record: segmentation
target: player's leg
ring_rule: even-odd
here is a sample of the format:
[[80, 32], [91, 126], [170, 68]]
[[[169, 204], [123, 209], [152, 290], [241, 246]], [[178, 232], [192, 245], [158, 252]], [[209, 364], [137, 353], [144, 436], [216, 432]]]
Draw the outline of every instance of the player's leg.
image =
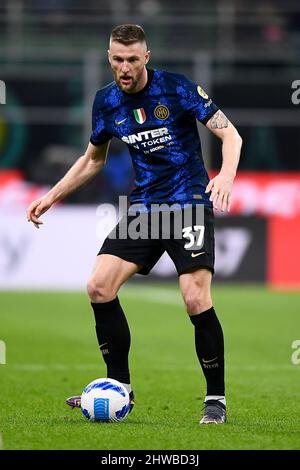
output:
[[91, 302], [98, 303], [104, 303], [113, 300], [117, 295], [120, 287], [124, 283], [134, 274], [140, 270], [141, 266], [133, 262], [127, 261], [118, 256], [107, 254], [99, 254], [96, 259], [91, 276], [87, 284], [87, 289]]
[[[107, 377], [120, 381], [127, 389], [130, 395], [132, 408], [134, 404], [134, 398], [130, 383], [130, 375], [129, 371], [128, 358], [130, 346], [130, 332], [126, 318], [117, 296], [120, 286], [128, 279], [140, 269], [139, 265], [109, 254], [100, 254], [97, 258], [90, 278], [87, 285], [88, 292], [94, 313], [96, 326], [96, 333], [100, 350], [107, 367]], [[81, 401], [80, 395], [67, 398], [67, 404], [72, 407], [80, 407]]]
[[97, 258], [92, 274], [88, 282], [87, 288], [91, 303], [94, 313], [96, 325], [96, 331], [99, 347], [107, 367], [107, 377], [112, 378], [121, 382], [125, 385], [129, 392], [131, 392], [128, 358], [131, 340], [129, 327], [124, 313], [119, 301], [117, 294], [122, 284], [140, 269], [139, 265], [109, 254], [100, 254]]
[[213, 423], [220, 424], [224, 423], [226, 419], [226, 410], [224, 376], [224, 341], [222, 328], [216, 314], [212, 303], [211, 292], [211, 284], [212, 274], [210, 270], [205, 268], [195, 268], [190, 272], [183, 273], [179, 277], [179, 282], [182, 295], [185, 303], [186, 309], [195, 330], [195, 345], [198, 358], [207, 383], [207, 392], [205, 400], [205, 412], [200, 424], [206, 424]]
[[[194, 326], [196, 351], [207, 383], [207, 392], [204, 416], [200, 423], [223, 423], [226, 417], [225, 408], [224, 383], [224, 343], [222, 329], [212, 305], [211, 292], [211, 282], [214, 269], [214, 217], [212, 209], [206, 207], [202, 213], [203, 206], [193, 206], [192, 210], [192, 224], [188, 218], [183, 217], [183, 223], [188, 225], [183, 227], [182, 233], [188, 233], [188, 243], [186, 235], [175, 239], [170, 239], [166, 244], [166, 249], [175, 264], [179, 277], [180, 287], [186, 306], [187, 311]], [[184, 210], [190, 212], [189, 208]], [[193, 242], [192, 247], [189, 241]], [[204, 218], [199, 220], [199, 216]]]
[[[130, 346], [130, 333], [127, 321], [117, 296], [120, 286], [135, 273], [147, 275], [165, 250], [158, 240], [128, 237], [124, 239], [118, 237], [120, 225], [123, 221], [128, 225], [135, 219], [133, 215], [123, 219], [111, 234], [116, 236], [107, 236], [100, 250], [87, 287], [96, 322], [96, 331], [100, 349], [107, 367], [107, 377], [115, 379], [123, 383], [129, 392], [133, 404], [133, 394], [131, 390], [130, 377], [128, 363], [128, 357]], [[66, 401], [71, 407], [80, 407], [80, 396], [74, 396]], [[148, 220], [144, 220], [147, 225]]]

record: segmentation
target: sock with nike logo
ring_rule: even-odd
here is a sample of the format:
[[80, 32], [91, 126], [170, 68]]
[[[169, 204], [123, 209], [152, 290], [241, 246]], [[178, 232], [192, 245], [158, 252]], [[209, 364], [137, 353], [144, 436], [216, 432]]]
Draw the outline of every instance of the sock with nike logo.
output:
[[224, 377], [224, 341], [222, 328], [213, 307], [209, 308], [211, 309], [201, 313], [189, 317], [195, 328], [195, 343], [197, 355], [207, 383], [207, 395], [211, 395], [224, 396], [225, 392]]
[[130, 378], [128, 361], [128, 357], [130, 346], [130, 332], [126, 318], [119, 301], [118, 296], [114, 300], [103, 303], [91, 303], [94, 312], [96, 323], [96, 332], [100, 350], [107, 367], [107, 377], [117, 380], [125, 384], [130, 388]]

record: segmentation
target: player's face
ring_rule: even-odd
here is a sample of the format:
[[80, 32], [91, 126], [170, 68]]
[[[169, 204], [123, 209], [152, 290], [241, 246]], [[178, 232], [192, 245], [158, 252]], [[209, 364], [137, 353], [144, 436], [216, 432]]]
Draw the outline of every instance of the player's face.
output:
[[116, 41], [111, 41], [110, 48], [108, 51], [108, 56], [115, 82], [124, 91], [128, 93], [135, 93], [142, 89], [146, 85], [147, 79], [147, 74], [145, 66], [149, 60], [150, 56], [150, 52], [146, 48], [146, 44], [137, 42], [129, 45], [122, 44]]

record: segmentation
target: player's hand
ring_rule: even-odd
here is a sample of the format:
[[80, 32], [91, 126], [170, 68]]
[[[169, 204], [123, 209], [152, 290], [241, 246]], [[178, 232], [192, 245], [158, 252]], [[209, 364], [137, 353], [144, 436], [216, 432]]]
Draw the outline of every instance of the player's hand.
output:
[[39, 217], [49, 209], [52, 205], [52, 201], [50, 201], [50, 199], [46, 196], [32, 202], [28, 208], [27, 211], [27, 218], [28, 222], [32, 222], [33, 223], [35, 227], [39, 229], [39, 226], [43, 224], [43, 223]]
[[223, 211], [227, 210], [229, 213], [231, 204], [231, 194], [233, 186], [234, 178], [225, 174], [221, 172], [218, 175], [211, 179], [209, 183], [206, 188], [205, 193], [211, 193], [209, 200], [213, 202], [213, 208]]

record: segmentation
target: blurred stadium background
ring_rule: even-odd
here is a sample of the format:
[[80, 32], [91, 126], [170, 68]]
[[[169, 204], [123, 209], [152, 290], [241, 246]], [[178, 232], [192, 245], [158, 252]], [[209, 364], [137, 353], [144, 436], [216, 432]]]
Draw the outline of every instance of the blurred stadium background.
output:
[[[138, 2], [127, 0], [98, 1], [94, 0], [0, 0], [0, 78], [6, 85], [6, 104], [0, 104], [0, 288], [80, 288], [84, 285], [97, 249], [111, 225], [111, 210], [107, 207], [96, 214], [95, 209], [101, 203], [117, 203], [119, 194], [129, 194], [133, 181], [133, 172], [126, 148], [121, 142], [113, 141], [106, 169], [97, 178], [44, 217], [46, 224], [41, 235], [25, 224], [24, 209], [30, 201], [42, 194], [62, 176], [70, 166], [85, 150], [91, 130], [91, 105], [96, 90], [112, 80], [106, 54], [108, 37], [112, 26], [125, 22], [140, 23], [145, 27], [152, 56], [152, 67], [163, 68], [183, 73], [201, 85], [237, 126], [244, 140], [244, 146], [233, 198], [232, 216], [217, 218], [217, 280], [266, 282], [277, 287], [298, 287], [300, 283], [299, 259], [300, 193], [300, 106], [292, 103], [292, 83], [300, 77], [300, 5], [294, 0], [248, 1], [244, 0], [176, 1], [142, 0]], [[219, 168], [221, 155], [219, 142], [199, 124], [207, 167], [213, 173]], [[160, 278], [174, 275], [172, 264], [166, 255], [152, 273]], [[43, 270], [33, 269], [42, 255], [44, 259]]]
[[[7, 365], [0, 368], [6, 413], [2, 418], [3, 443], [6, 448], [138, 448], [237, 448], [299, 448], [299, 379], [299, 350], [294, 352], [295, 361], [291, 363], [291, 353], [300, 344], [299, 293], [300, 282], [300, 131], [300, 3], [295, 0], [204, 0], [198, 1], [168, 0], [0, 0], [0, 135], [0, 341], [0, 365], [7, 345]], [[99, 374], [99, 358], [86, 294], [63, 291], [83, 291], [99, 247], [112, 224], [118, 195], [130, 193], [134, 177], [126, 146], [113, 140], [106, 168], [92, 182], [43, 216], [44, 225], [39, 231], [26, 221], [25, 210], [29, 203], [46, 192], [85, 150], [91, 130], [91, 107], [95, 91], [112, 80], [106, 54], [111, 27], [126, 22], [142, 24], [152, 53], [151, 66], [185, 74], [203, 87], [237, 127], [245, 142], [234, 190], [232, 212], [228, 215], [216, 213], [216, 268], [215, 301], [224, 326], [227, 340], [229, 395], [232, 403], [231, 424], [224, 437], [221, 430], [195, 435], [194, 421], [189, 423], [186, 416], [198, 416], [200, 405], [188, 398], [195, 395], [195, 379], [199, 374], [196, 360], [189, 366], [193, 351], [192, 333], [184, 317], [174, 269], [168, 257], [163, 257], [149, 278], [138, 276], [122, 295], [135, 340], [132, 355], [139, 406], [122, 431], [122, 441], [117, 430], [98, 434], [77, 426], [78, 417], [64, 409], [64, 397], [76, 393]], [[221, 160], [221, 145], [203, 126], [199, 125], [206, 165], [211, 175], [218, 171]], [[171, 416], [167, 408], [178, 409], [176, 398], [187, 405]], [[140, 425], [145, 426], [144, 440], [140, 440]], [[174, 386], [179, 391], [180, 399], [169, 389]], [[183, 346], [178, 355], [178, 336]], [[4, 104], [3, 82], [7, 86]], [[139, 435], [139, 444], [131, 437]]]

